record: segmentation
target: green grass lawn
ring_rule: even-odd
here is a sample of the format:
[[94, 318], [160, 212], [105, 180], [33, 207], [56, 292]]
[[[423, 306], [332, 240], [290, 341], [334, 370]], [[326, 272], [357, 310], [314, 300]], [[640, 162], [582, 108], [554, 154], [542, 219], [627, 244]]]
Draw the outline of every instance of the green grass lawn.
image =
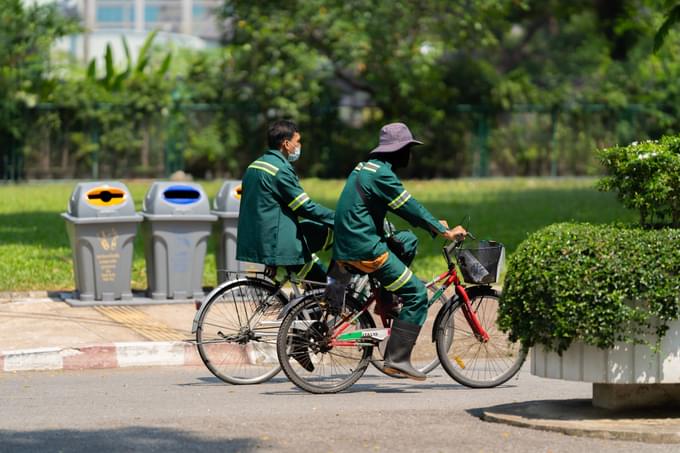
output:
[[[581, 221], [594, 223], [627, 222], [636, 221], [636, 214], [623, 208], [612, 194], [598, 192], [594, 187], [596, 179], [516, 179], [406, 181], [405, 187], [439, 218], [447, 219], [452, 227], [468, 214], [471, 218], [470, 229], [478, 238], [495, 239], [505, 244], [510, 254], [529, 233], [549, 224], [564, 221]], [[71, 252], [64, 221], [59, 214], [65, 211], [74, 183], [38, 184], [0, 186], [0, 291], [53, 290], [70, 290], [74, 288]], [[445, 268], [441, 252], [443, 240], [432, 240], [425, 231], [417, 230], [420, 241], [419, 253], [413, 265], [414, 271], [424, 279]], [[309, 179], [302, 182], [305, 189], [314, 199], [333, 208], [344, 181]], [[135, 244], [132, 285], [134, 289], [143, 289], [147, 286], [142, 239], [138, 234]], [[204, 285], [213, 286], [216, 281], [215, 258], [215, 239], [211, 238], [204, 274]], [[149, 183], [129, 182], [128, 186], [132, 192], [138, 211]], [[211, 198], [218, 192], [221, 181], [202, 183], [205, 190]], [[392, 218], [399, 227], [406, 227], [405, 222]]]

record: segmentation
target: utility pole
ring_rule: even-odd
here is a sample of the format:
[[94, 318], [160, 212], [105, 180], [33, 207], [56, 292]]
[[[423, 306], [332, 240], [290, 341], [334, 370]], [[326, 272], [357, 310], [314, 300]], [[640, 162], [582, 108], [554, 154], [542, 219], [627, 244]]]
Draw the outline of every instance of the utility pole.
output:
[[95, 0], [82, 0], [85, 30], [83, 34], [83, 59], [85, 62], [89, 61], [91, 52], [90, 45], [91, 32], [94, 31], [96, 14]]
[[135, 0], [134, 4], [135, 8], [135, 16], [134, 27], [135, 31], [141, 33], [145, 31], [145, 0]]
[[182, 0], [181, 29], [181, 33], [188, 35], [192, 35], [193, 11], [192, 4], [192, 0]]

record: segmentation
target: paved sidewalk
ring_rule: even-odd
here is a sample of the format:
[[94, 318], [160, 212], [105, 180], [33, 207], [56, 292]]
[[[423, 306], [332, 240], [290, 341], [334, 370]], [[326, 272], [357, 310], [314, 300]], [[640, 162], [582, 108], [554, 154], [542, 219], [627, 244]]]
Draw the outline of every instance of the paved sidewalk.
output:
[[133, 366], [199, 364], [199, 359], [195, 351], [191, 328], [196, 309], [195, 303], [165, 305], [72, 307], [60, 300], [58, 296], [39, 293], [12, 295], [5, 294], [0, 299], [0, 372], [39, 370], [101, 368]]

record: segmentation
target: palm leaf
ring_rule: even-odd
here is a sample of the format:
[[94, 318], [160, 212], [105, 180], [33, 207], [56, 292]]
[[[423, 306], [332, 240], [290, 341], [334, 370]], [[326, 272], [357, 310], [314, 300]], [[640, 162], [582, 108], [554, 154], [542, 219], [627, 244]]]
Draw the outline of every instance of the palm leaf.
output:
[[680, 22], [680, 4], [676, 4], [668, 13], [663, 23], [656, 33], [654, 39], [654, 47], [653, 52], [656, 53], [662, 46], [670, 30], [676, 23]]
[[112, 50], [110, 44], [107, 44], [105, 55], [106, 70], [105, 79], [106, 87], [110, 87], [112, 82], [115, 77], [115, 69], [113, 63], [113, 55]]
[[172, 52], [168, 52], [165, 57], [162, 63], [157, 72], [157, 75], [161, 77], [165, 76], [167, 73], [171, 64], [173, 57]]
[[92, 58], [88, 66], [86, 74], [87, 78], [93, 81], [96, 81], [96, 59]]
[[159, 30], [153, 30], [147, 37], [139, 52], [137, 64], [135, 71], [137, 73], [143, 72], [149, 60], [148, 55], [151, 46]]
[[127, 62], [127, 65], [126, 72], [130, 72], [132, 68], [132, 63], [133, 65], [131, 54], [130, 52], [128, 43], [125, 37], [126, 36], [122, 36], [122, 42]]

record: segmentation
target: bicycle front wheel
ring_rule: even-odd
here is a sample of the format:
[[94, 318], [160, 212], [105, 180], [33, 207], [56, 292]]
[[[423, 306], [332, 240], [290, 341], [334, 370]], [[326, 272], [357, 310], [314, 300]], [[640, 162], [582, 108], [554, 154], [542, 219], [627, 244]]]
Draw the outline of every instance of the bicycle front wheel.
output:
[[276, 337], [280, 323], [279, 314], [288, 301], [278, 287], [265, 280], [250, 278], [228, 282], [204, 304], [207, 304], [198, 322], [196, 337], [199, 354], [206, 367], [219, 379], [232, 384], [255, 384], [264, 382], [275, 376], [281, 370], [276, 355]]
[[502, 384], [514, 376], [520, 369], [526, 357], [526, 353], [519, 342], [511, 342], [507, 334], [499, 330], [497, 324], [499, 300], [499, 294], [490, 287], [472, 287], [467, 290], [471, 305], [480, 323], [489, 335], [488, 341], [482, 341], [476, 337], [463, 313], [462, 304], [457, 303], [443, 307], [444, 312], [438, 318], [435, 332], [438, 355], [442, 366], [449, 375], [460, 384], [474, 388], [491, 388]]
[[375, 327], [368, 313], [363, 313], [353, 322], [342, 322], [358, 314], [357, 310], [348, 304], [343, 313], [332, 312], [324, 299], [318, 295], [308, 295], [295, 304], [283, 318], [277, 340], [277, 350], [279, 361], [284, 372], [293, 383], [300, 388], [311, 393], [320, 394], [337, 393], [350, 387], [364, 374], [372, 354], [372, 346], [353, 344], [339, 345], [334, 343], [333, 338], [337, 328], [344, 327], [343, 334], [349, 334], [362, 329]]

